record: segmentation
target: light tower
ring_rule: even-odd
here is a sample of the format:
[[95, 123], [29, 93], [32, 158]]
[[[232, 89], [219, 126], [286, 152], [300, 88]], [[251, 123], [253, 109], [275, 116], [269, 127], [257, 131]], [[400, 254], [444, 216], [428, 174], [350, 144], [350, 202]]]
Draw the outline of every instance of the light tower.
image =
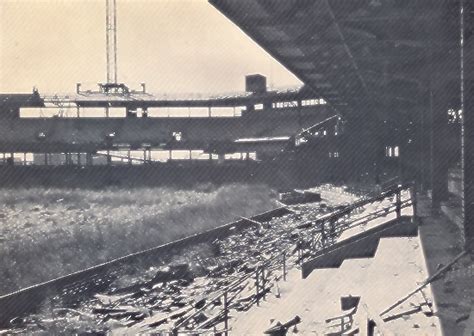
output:
[[106, 0], [106, 51], [107, 73], [107, 84], [117, 84], [117, 15], [116, 0]]
[[131, 90], [123, 83], [118, 83], [117, 42], [117, 0], [106, 0], [106, 56], [107, 78], [105, 83], [98, 83], [99, 88], [99, 92], [92, 92], [89, 90], [85, 91], [81, 91], [81, 83], [76, 83], [76, 91], [79, 95], [84, 93], [91, 94], [97, 93], [104, 94], [116, 94], [129, 95], [132, 93], [146, 93], [144, 83], [141, 84], [143, 90], [139, 91]]

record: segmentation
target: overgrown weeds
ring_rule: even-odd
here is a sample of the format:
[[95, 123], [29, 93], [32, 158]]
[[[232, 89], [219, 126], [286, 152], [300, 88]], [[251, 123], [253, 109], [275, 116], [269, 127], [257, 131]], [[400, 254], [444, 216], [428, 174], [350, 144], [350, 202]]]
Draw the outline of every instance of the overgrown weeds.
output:
[[9, 190], [0, 190], [0, 282], [0, 294], [4, 294], [27, 286], [63, 275], [134, 252], [162, 244], [191, 234], [236, 220], [238, 216], [249, 216], [275, 207], [274, 194], [268, 187], [261, 185], [243, 185], [234, 184], [218, 187], [205, 185], [193, 190], [179, 190], [165, 187], [136, 189], [131, 190], [115, 188], [101, 191], [80, 189], [44, 189], [40, 188]]

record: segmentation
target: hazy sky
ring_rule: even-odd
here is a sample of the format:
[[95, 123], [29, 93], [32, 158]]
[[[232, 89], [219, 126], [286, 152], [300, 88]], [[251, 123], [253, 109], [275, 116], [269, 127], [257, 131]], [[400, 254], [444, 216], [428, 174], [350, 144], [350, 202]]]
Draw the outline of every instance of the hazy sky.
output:
[[[145, 82], [149, 91], [174, 93], [242, 91], [244, 87], [244, 75], [252, 73], [262, 73], [268, 77], [268, 84], [279, 86], [299, 84], [298, 80], [205, 0], [117, 0], [118, 10], [118, 80], [138, 88], [138, 83]], [[0, 92], [30, 92], [33, 86], [37, 86], [41, 92], [74, 92], [76, 82], [81, 82], [90, 87], [106, 80], [105, 51], [105, 0], [0, 0]]]

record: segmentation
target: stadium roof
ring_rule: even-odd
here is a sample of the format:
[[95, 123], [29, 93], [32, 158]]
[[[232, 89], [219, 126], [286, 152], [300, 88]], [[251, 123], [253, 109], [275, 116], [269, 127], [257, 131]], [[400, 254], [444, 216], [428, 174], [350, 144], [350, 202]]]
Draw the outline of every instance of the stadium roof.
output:
[[209, 0], [211, 4], [232, 21], [277, 60], [306, 84], [318, 92], [340, 112], [349, 111], [351, 107], [370, 103], [376, 106], [405, 107], [417, 104], [432, 78], [433, 69], [442, 69], [443, 80], [459, 79], [459, 1], [449, 0], [294, 0], [277, 1], [256, 0]]

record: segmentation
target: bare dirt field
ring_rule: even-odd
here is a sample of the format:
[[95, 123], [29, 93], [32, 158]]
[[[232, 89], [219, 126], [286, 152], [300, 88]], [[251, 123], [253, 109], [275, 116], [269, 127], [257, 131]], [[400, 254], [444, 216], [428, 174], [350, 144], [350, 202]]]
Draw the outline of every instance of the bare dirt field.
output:
[[275, 199], [277, 195], [269, 188], [262, 185], [241, 185], [233, 184], [218, 187], [203, 185], [193, 190], [179, 190], [163, 187], [152, 188], [91, 190], [79, 189], [44, 189], [40, 188], [20, 189], [0, 189], [0, 295], [85, 268], [121, 256], [165, 243], [191, 234], [236, 220], [240, 216], [248, 216], [276, 207]]

